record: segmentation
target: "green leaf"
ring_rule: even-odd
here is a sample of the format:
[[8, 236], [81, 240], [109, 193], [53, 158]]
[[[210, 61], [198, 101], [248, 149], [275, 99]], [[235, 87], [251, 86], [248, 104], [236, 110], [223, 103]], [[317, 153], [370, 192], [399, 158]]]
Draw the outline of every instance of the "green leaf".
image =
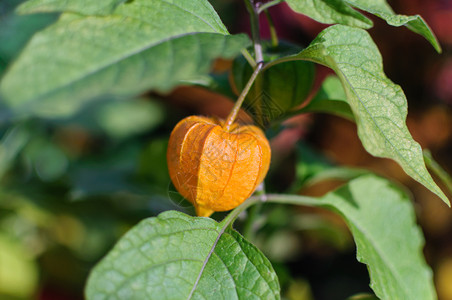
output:
[[77, 110], [84, 102], [99, 98], [130, 97], [151, 89], [167, 91], [183, 80], [188, 80], [208, 73], [212, 60], [221, 57], [229, 58], [238, 54], [241, 49], [249, 45], [250, 41], [245, 35], [230, 36], [218, 16], [206, 0], [182, 1], [176, 5], [165, 1], [156, 1], [155, 5], [149, 6], [146, 0], [135, 0], [128, 4], [119, 5], [111, 16], [85, 16], [68, 13], [63, 14], [58, 22], [35, 35], [17, 60], [5, 75], [0, 85], [0, 92], [9, 106], [19, 113], [49, 116], [70, 114]]
[[208, 218], [191, 217], [175, 211], [168, 211], [156, 217], [144, 220], [125, 235], [112, 250], [95, 268], [90, 275], [85, 292], [87, 299], [279, 299], [279, 286], [277, 278], [271, 265], [261, 252], [226, 224], [216, 222]]
[[341, 24], [365, 28], [370, 28], [373, 26], [373, 22], [363, 15], [352, 8], [342, 0], [285, 0], [294, 11], [305, 15], [319, 22], [327, 24]]
[[41, 14], [21, 16], [12, 13], [4, 16], [1, 15], [2, 8], [0, 5], [0, 41], [2, 41], [0, 44], [0, 77], [11, 62], [17, 55], [34, 33], [44, 28], [55, 21], [57, 18], [57, 14]]
[[372, 27], [373, 22], [354, 9], [356, 8], [377, 16], [386, 21], [389, 25], [398, 27], [405, 26], [412, 31], [426, 38], [438, 52], [441, 52], [441, 48], [434, 34], [422, 17], [418, 15], [408, 16], [395, 14], [392, 9], [385, 0], [293, 0], [287, 0], [287, 2], [292, 9], [297, 12], [305, 15], [319, 22], [329, 24], [339, 24], [363, 28], [366, 29]]
[[[347, 95], [348, 102], [353, 111], [358, 128], [358, 134], [366, 150], [374, 156], [393, 159], [403, 168], [406, 173], [429, 189], [441, 198], [446, 204], [450, 205], [448, 199], [434, 181], [426, 169], [420, 145], [414, 141], [406, 125], [407, 103], [404, 93], [400, 87], [389, 80], [383, 72], [382, 57], [368, 33], [364, 30], [341, 25], [335, 25], [326, 29], [304, 50], [297, 55], [280, 59], [283, 61], [300, 59], [313, 61], [333, 69], [341, 80]], [[274, 60], [273, 65], [279, 62]]]
[[21, 4], [15, 11], [21, 14], [39, 13], [48, 12], [71, 12], [83, 14], [88, 15], [106, 15], [112, 13], [117, 6], [126, 1], [124, 0], [99, 0], [95, 1], [85, 0], [70, 1], [66, 0], [30, 0]]
[[297, 112], [302, 113], [327, 113], [336, 115], [344, 118], [350, 120], [354, 120], [353, 112], [352, 112], [348, 103], [347, 102], [347, 97], [341, 82], [339, 78], [335, 76], [328, 76], [323, 82], [319, 90], [312, 100], [304, 107]]
[[324, 197], [321, 201], [339, 212], [344, 218], [353, 234], [357, 247], [357, 257], [359, 261], [368, 265], [371, 281], [371, 287], [380, 299], [417, 299], [421, 300], [436, 299], [432, 278], [432, 273], [426, 264], [422, 254], [423, 237], [421, 231], [416, 225], [414, 210], [408, 197], [395, 186], [384, 179], [370, 175], [353, 180], [346, 186]]
[[405, 26], [412, 31], [422, 36], [430, 42], [437, 52], [441, 53], [441, 47], [436, 37], [428, 25], [423, 19], [420, 15], [415, 15], [411, 16], [401, 15], [395, 14], [392, 9], [385, 0], [343, 0], [346, 2], [355, 7], [359, 9], [375, 15], [381, 18], [386, 21], [389, 25], [398, 27], [401, 26]]
[[387, 180], [373, 175], [367, 175], [355, 179], [338, 189], [318, 199], [307, 197], [291, 195], [267, 195], [267, 202], [285, 203], [323, 207], [337, 212], [343, 217], [351, 231], [357, 246], [357, 259], [368, 266], [371, 282], [371, 287], [379, 299], [435, 300], [436, 296], [432, 278], [432, 272], [424, 260], [422, 249], [424, 242], [420, 228], [416, 225], [414, 210], [409, 198], [396, 186]]

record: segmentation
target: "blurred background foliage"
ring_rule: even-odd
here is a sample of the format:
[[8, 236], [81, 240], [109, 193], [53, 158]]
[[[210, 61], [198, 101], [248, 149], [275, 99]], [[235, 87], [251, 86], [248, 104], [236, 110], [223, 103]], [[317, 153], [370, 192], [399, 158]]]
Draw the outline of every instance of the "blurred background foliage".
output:
[[[183, 86], [165, 95], [150, 92], [130, 101], [104, 100], [90, 104], [74, 115], [65, 119], [16, 119], [0, 104], [0, 299], [82, 299], [85, 280], [91, 268], [129, 228], [141, 220], [169, 209], [174, 209], [193, 214], [193, 209], [174, 190], [170, 183], [166, 165], [166, 146], [170, 131], [178, 120], [189, 114], [199, 114], [225, 117], [233, 105], [230, 99], [199, 87]], [[434, 272], [440, 300], [452, 300], [452, 211], [423, 187], [409, 179], [394, 162], [370, 157], [361, 146], [354, 123], [338, 117], [318, 114], [298, 116], [285, 121], [282, 132], [278, 127], [269, 130], [273, 152], [271, 171], [266, 181], [268, 192], [294, 191], [311, 195], [320, 195], [341, 183], [331, 180], [307, 185], [316, 174], [337, 164], [370, 169], [404, 184], [412, 192], [419, 220], [426, 237], [425, 255]], [[250, 229], [245, 222], [239, 223], [251, 239], [271, 260], [279, 276], [284, 298], [296, 300], [325, 299], [344, 299], [353, 294], [370, 292], [366, 267], [356, 261], [353, 241], [345, 225], [336, 215], [313, 208], [267, 205], [262, 207]], [[421, 14], [431, 26], [441, 42], [444, 52], [440, 56], [420, 37], [402, 28], [394, 30], [375, 18], [375, 27], [370, 31], [383, 55], [386, 75], [404, 88], [409, 102], [408, 125], [413, 136], [423, 147], [431, 150], [433, 155], [446, 170], [452, 170], [452, 2], [443, 0], [424, 1], [395, 0], [390, 2], [396, 12], [404, 14]], [[0, 77], [16, 58], [33, 34], [56, 20], [58, 14], [15, 15], [14, 8], [23, 0], [0, 0]], [[283, 4], [270, 9], [280, 38], [305, 47], [325, 26], [292, 12]], [[211, 0], [231, 33], [249, 32], [248, 15], [241, 1]], [[226, 79], [232, 66], [231, 61], [218, 61], [213, 68], [214, 77]], [[321, 67], [316, 67], [315, 91], [330, 71]], [[269, 39], [270, 35], [264, 19], [262, 25], [263, 36]], [[224, 214], [214, 214], [214, 218], [221, 219]]]

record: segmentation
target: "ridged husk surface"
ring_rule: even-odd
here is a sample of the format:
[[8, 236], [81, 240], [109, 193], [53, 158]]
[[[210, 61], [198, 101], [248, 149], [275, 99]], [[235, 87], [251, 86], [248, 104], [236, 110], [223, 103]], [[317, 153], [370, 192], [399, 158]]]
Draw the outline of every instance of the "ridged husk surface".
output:
[[193, 203], [199, 216], [209, 216], [215, 211], [226, 211], [235, 208], [248, 198], [263, 180], [269, 168], [271, 153], [270, 146], [263, 132], [255, 126], [250, 125], [240, 126], [235, 123], [229, 131], [223, 128], [224, 121], [200, 116], [190, 116], [180, 121], [176, 126], [171, 134], [168, 147], [167, 158], [170, 177], [174, 185], [181, 195]]

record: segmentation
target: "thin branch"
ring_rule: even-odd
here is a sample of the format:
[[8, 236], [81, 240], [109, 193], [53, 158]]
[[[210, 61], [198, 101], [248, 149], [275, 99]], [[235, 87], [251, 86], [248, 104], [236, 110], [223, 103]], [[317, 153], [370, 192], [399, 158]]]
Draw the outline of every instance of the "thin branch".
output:
[[244, 57], [248, 62], [253, 69], [255, 68], [257, 64], [256, 62], [250, 53], [247, 49], [243, 49], [241, 52]]
[[265, 194], [263, 195], [259, 195], [253, 196], [248, 199], [243, 203], [230, 212], [221, 223], [223, 225], [231, 226], [240, 214], [247, 209], [255, 204], [263, 202], [274, 203], [287, 204], [309, 206], [325, 206], [325, 204], [320, 204], [320, 199], [314, 197], [297, 195], [287, 194]]
[[245, 4], [250, 15], [251, 30], [253, 41], [255, 52], [255, 59], [257, 63], [263, 62], [263, 54], [260, 35], [259, 20], [259, 15], [257, 11], [258, 8], [254, 6], [252, 0], [245, 0]]
[[264, 65], [263, 62], [259, 62], [261, 63], [258, 63], [254, 71], [243, 90], [242, 91], [233, 108], [228, 116], [224, 125], [225, 131], [229, 131], [236, 118], [245, 98], [253, 84], [255, 80], [263, 68]]
[[271, 7], [279, 4], [283, 2], [283, 0], [276, 0], [269, 2], [262, 5], [257, 9], [258, 14], [259, 14]]
[[266, 16], [270, 31], [272, 47], [277, 47], [279, 43], [276, 31], [273, 20], [268, 10], [266, 10], [264, 11]]

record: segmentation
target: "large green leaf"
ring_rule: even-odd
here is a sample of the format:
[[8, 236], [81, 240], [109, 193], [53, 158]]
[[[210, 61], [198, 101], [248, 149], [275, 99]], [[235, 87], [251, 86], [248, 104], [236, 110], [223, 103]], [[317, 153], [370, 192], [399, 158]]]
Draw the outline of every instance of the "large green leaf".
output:
[[13, 13], [7, 14], [3, 17], [2, 14], [2, 8], [0, 4], [0, 42], [0, 67], [0, 77], [11, 62], [20, 52], [32, 35], [39, 30], [40, 30], [52, 23], [57, 19], [57, 14], [40, 14], [21, 16]]
[[313, 19], [319, 22], [329, 24], [339, 24], [364, 28], [370, 28], [374, 23], [353, 8], [359, 9], [375, 15], [383, 19], [391, 26], [406, 26], [411, 30], [427, 39], [438, 52], [441, 52], [441, 48], [434, 34], [422, 17], [418, 15], [408, 16], [395, 14], [392, 9], [385, 0], [293, 0], [286, 0], [290, 7], [295, 11], [304, 14]]
[[329, 24], [341, 24], [365, 28], [370, 28], [373, 26], [373, 22], [357, 11], [352, 8], [342, 0], [286, 0], [289, 6], [295, 11], [303, 14], [319, 22]]
[[441, 48], [438, 41], [430, 28], [420, 15], [415, 15], [411, 16], [401, 15], [395, 14], [392, 9], [385, 0], [344, 0], [344, 1], [357, 8], [367, 12], [375, 15], [381, 18], [386, 21], [389, 25], [398, 27], [401, 26], [405, 26], [415, 33], [419, 34], [428, 40], [437, 51], [441, 53]]
[[279, 283], [271, 265], [261, 252], [225, 223], [218, 223], [208, 218], [191, 217], [175, 211], [168, 211], [155, 218], [150, 218], [143, 221], [126, 234], [113, 249], [95, 268], [89, 277], [86, 289], [86, 299], [216, 299], [279, 299]]
[[267, 195], [267, 201], [272, 202], [324, 207], [337, 212], [344, 218], [352, 233], [357, 246], [357, 257], [359, 261], [367, 265], [370, 275], [372, 288], [377, 296], [382, 299], [435, 300], [436, 296], [433, 284], [432, 274], [423, 257], [422, 248], [424, 242], [421, 231], [416, 224], [414, 209], [408, 197], [396, 186], [385, 179], [372, 175], [366, 175], [350, 181], [349, 183], [319, 199], [315, 199], [308, 197], [289, 195]]
[[371, 154], [378, 157], [390, 158], [394, 160], [404, 169], [407, 174], [425, 186], [437, 195], [450, 206], [448, 199], [432, 179], [425, 166], [422, 150], [419, 144], [414, 141], [406, 125], [407, 103], [404, 93], [400, 87], [389, 80], [383, 72], [382, 58], [376, 46], [369, 35], [365, 30], [341, 25], [335, 25], [326, 29], [304, 50], [297, 55], [281, 59], [271, 64], [276, 64], [282, 61], [302, 59], [316, 62], [333, 69], [341, 80], [347, 95], [347, 99], [355, 117], [358, 128], [358, 134], [366, 150]]
[[396, 187], [386, 180], [370, 175], [352, 181], [346, 186], [326, 196], [322, 201], [339, 212], [349, 225], [357, 245], [357, 256], [358, 260], [368, 265], [371, 278], [371, 287], [380, 299], [417, 299], [421, 300], [436, 299], [433, 283], [431, 270], [427, 266], [423, 257], [422, 248], [424, 241], [420, 230], [415, 223], [415, 214], [409, 198]]
[[96, 0], [98, 1], [84, 0], [69, 1], [67, 0], [30, 0], [25, 2], [18, 7], [16, 11], [20, 13], [26, 14], [31, 13], [54, 12], [72, 12], [89, 15], [93, 15], [96, 14], [101, 15], [105, 15], [113, 12], [116, 7], [127, 0]]
[[208, 2], [204, 0], [174, 2], [136, 0], [118, 6], [112, 15], [104, 16], [86, 16], [68, 13], [63, 14], [59, 21], [34, 36], [19, 58], [5, 75], [0, 85], [0, 90], [7, 104], [20, 113], [51, 115], [69, 114], [75, 111], [84, 101], [107, 96], [121, 97], [135, 95], [150, 89], [166, 91], [183, 80], [188, 80], [208, 73], [212, 60], [218, 57], [233, 57], [251, 42], [245, 35], [230, 36], [218, 16]]

